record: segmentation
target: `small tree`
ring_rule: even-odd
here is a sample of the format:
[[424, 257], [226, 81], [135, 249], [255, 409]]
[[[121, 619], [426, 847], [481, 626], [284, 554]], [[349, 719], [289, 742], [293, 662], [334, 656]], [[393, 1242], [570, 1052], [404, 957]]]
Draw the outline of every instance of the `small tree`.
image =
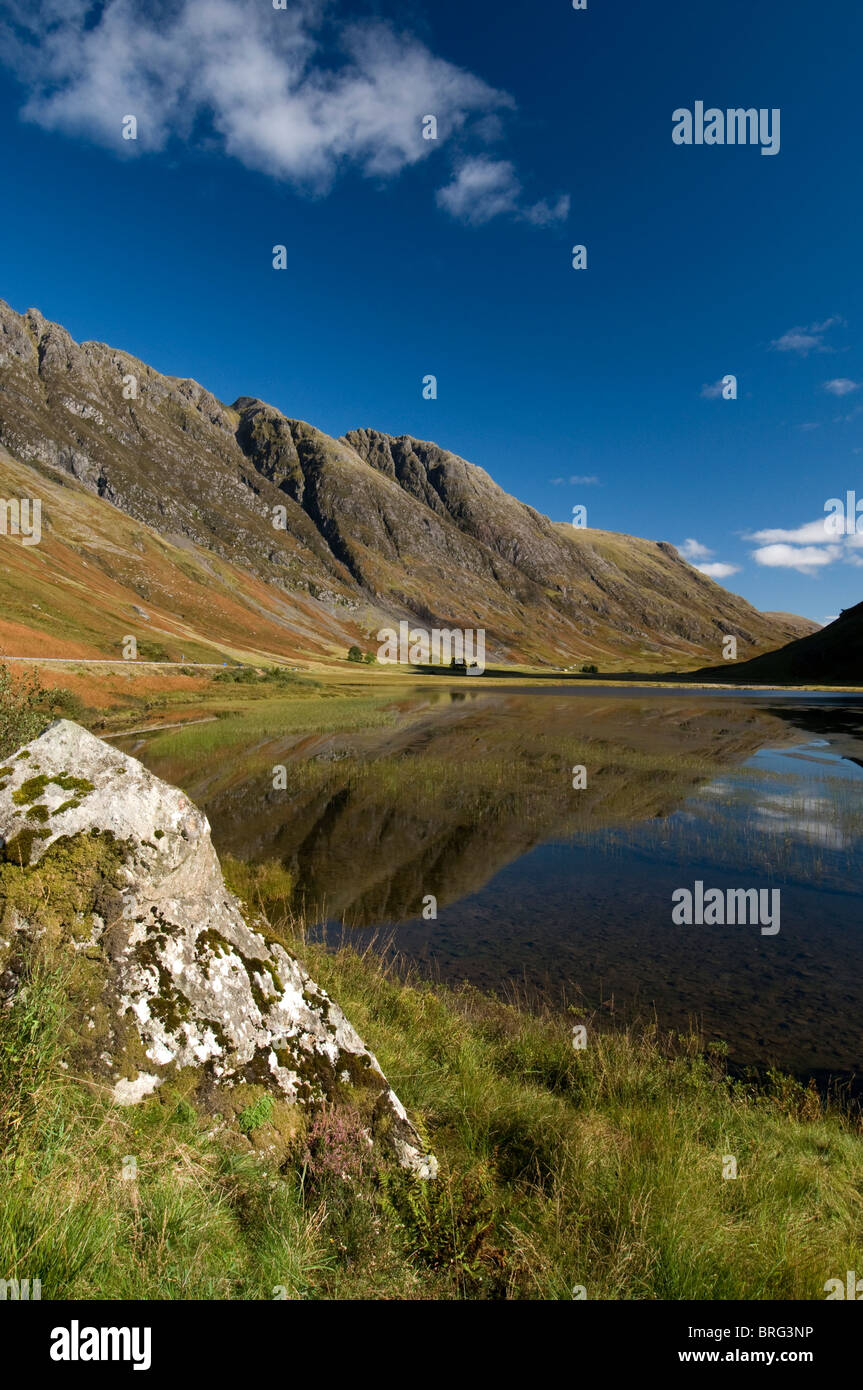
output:
[[364, 660], [365, 664], [376, 664], [377, 660], [376, 653], [369, 651], [365, 653]]
[[46, 715], [40, 707], [47, 694], [33, 671], [21, 681], [14, 683], [7, 667], [0, 664], [0, 758], [4, 758], [38, 735], [46, 722]]
[[360, 647], [356, 645], [352, 645], [349, 649], [347, 659], [353, 662], [361, 663], [364, 660], [362, 651]]

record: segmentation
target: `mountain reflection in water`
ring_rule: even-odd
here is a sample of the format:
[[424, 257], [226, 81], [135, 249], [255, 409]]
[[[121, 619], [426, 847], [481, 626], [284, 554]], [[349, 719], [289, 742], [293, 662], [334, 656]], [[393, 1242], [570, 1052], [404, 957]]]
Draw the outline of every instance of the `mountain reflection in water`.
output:
[[[253, 861], [278, 860], [292, 873], [294, 907], [329, 937], [347, 930], [358, 945], [383, 942], [437, 976], [499, 990], [516, 987], [622, 1020], [648, 1011], [665, 1028], [684, 1029], [694, 1020], [710, 1038], [725, 1039], [737, 1064], [776, 1064], [799, 1073], [862, 1071], [863, 704], [842, 700], [590, 690], [520, 693], [432, 691], [391, 701], [383, 720], [344, 732], [270, 735], [184, 751], [184, 732], [125, 739], [122, 745], [159, 775], [182, 786], [210, 817], [216, 849]], [[781, 932], [768, 938], [755, 926], [674, 926], [670, 895], [700, 879], [710, 888], [781, 888]], [[285, 766], [286, 789], [273, 789], [273, 768]], [[436, 920], [421, 916], [428, 894], [437, 900]], [[586, 768], [586, 787], [573, 788], [573, 768]]]

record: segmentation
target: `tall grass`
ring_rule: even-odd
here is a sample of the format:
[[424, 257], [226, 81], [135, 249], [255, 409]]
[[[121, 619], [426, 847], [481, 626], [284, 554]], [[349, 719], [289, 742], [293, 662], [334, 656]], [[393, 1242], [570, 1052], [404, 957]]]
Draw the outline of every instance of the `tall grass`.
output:
[[[217, 1121], [188, 1104], [181, 1078], [133, 1109], [118, 1109], [98, 1086], [62, 1067], [68, 993], [59, 956], [34, 956], [10, 1007], [0, 1015], [0, 1278], [41, 1278], [43, 1298], [269, 1298], [428, 1299], [569, 1299], [580, 1284], [591, 1299], [823, 1299], [825, 1282], [863, 1264], [863, 1137], [858, 1119], [785, 1077], [758, 1086], [729, 1079], [719, 1050], [704, 1051], [696, 1037], [665, 1038], [652, 1028], [608, 1033], [573, 1015], [540, 1012], [466, 988], [448, 989], [399, 974], [377, 956], [313, 945], [279, 905], [291, 888], [286, 875], [227, 863], [228, 877], [255, 912], [260, 909], [365, 1037], [441, 1161], [438, 1181], [422, 1184], [370, 1154], [350, 1108], [319, 1111], [279, 1173], [251, 1145], [223, 1142]], [[573, 1048], [574, 1022], [588, 1024], [587, 1048]], [[737, 1178], [722, 1177], [730, 1155], [737, 1161]]]
[[150, 746], [152, 753], [159, 756], [195, 758], [212, 754], [227, 754], [235, 749], [253, 746], [256, 740], [294, 733], [328, 733], [385, 727], [395, 723], [396, 715], [387, 708], [392, 698], [378, 696], [358, 697], [348, 701], [334, 692], [264, 700], [221, 710], [222, 717], [215, 722], [162, 732], [152, 736]]
[[[863, 1140], [858, 1123], [824, 1107], [815, 1092], [778, 1076], [766, 1089], [730, 1081], [717, 1054], [703, 1053], [698, 1038], [663, 1039], [654, 1031], [607, 1033], [589, 1030], [586, 1050], [573, 1049], [570, 1019], [533, 1013], [467, 989], [452, 991], [388, 977], [374, 961], [344, 949], [334, 956], [306, 946], [308, 964], [369, 1040], [405, 1104], [423, 1119], [443, 1164], [439, 1214], [456, 1241], [477, 1224], [479, 1206], [488, 1224], [468, 1271], [460, 1270], [463, 1294], [567, 1298], [576, 1284], [585, 1286], [588, 1298], [639, 1299], [819, 1298], [826, 1280], [859, 1266], [863, 1245]], [[736, 1158], [738, 1178], [723, 1178], [725, 1157]]]
[[289, 1298], [306, 1297], [328, 1262], [319, 1237], [324, 1212], [309, 1209], [296, 1182], [270, 1175], [251, 1150], [240, 1154], [221, 1147], [205, 1120], [170, 1087], [156, 1103], [127, 1109], [114, 1106], [102, 1090], [63, 1071], [60, 1038], [65, 1020], [62, 968], [57, 960], [42, 960], [36, 966], [0, 1023], [0, 1278], [41, 1279], [42, 1299], [270, 1299], [278, 1288]]

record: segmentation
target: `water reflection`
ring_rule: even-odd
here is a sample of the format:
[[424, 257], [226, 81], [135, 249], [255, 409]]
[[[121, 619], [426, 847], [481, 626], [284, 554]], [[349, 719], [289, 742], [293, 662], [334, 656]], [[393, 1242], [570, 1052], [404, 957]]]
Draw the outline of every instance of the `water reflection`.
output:
[[[330, 934], [346, 925], [360, 942], [387, 928], [397, 949], [446, 979], [468, 978], [489, 989], [520, 985], [620, 1017], [652, 1009], [663, 1026], [685, 1027], [692, 1018], [729, 1043], [735, 1061], [774, 1062], [802, 1072], [861, 1067], [863, 828], [859, 803], [863, 773], [863, 711], [852, 703], [764, 701], [579, 691], [578, 697], [545, 691], [527, 694], [437, 691], [393, 702], [383, 723], [334, 733], [277, 734], [207, 755], [184, 753], [182, 735], [147, 739], [127, 749], [186, 790], [208, 812], [218, 849], [254, 860], [280, 860], [294, 876], [296, 905]], [[719, 887], [781, 887], [782, 933], [767, 940], [754, 927], [672, 927], [671, 892], [698, 879]], [[272, 769], [285, 767], [286, 790], [273, 790]], [[420, 915], [428, 894], [437, 900], [437, 919]], [[586, 768], [586, 786], [573, 787], [577, 767]]]

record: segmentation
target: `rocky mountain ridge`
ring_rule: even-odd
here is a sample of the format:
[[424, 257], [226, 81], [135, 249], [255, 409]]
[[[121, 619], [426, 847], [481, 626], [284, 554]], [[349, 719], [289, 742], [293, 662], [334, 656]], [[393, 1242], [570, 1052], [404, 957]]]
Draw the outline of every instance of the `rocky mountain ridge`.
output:
[[[489, 659], [559, 665], [585, 659], [680, 667], [720, 652], [723, 636], [735, 635], [742, 658], [775, 647], [800, 634], [800, 620], [762, 614], [688, 565], [670, 544], [558, 524], [504, 492], [485, 471], [432, 443], [358, 428], [338, 440], [247, 395], [227, 406], [194, 381], [166, 377], [129, 355], [99, 343], [81, 343], [33, 309], [20, 316], [0, 300], [0, 441], [11, 462], [51, 481], [73, 480], [91, 496], [118, 509], [172, 545], [231, 567], [234, 594], [256, 584], [303, 611], [312, 634], [272, 634], [271, 651], [334, 655], [348, 638], [369, 645], [378, 627], [404, 618], [425, 626], [485, 628]], [[102, 547], [99, 563], [112, 565]], [[224, 574], [210, 581], [226, 588]]]

